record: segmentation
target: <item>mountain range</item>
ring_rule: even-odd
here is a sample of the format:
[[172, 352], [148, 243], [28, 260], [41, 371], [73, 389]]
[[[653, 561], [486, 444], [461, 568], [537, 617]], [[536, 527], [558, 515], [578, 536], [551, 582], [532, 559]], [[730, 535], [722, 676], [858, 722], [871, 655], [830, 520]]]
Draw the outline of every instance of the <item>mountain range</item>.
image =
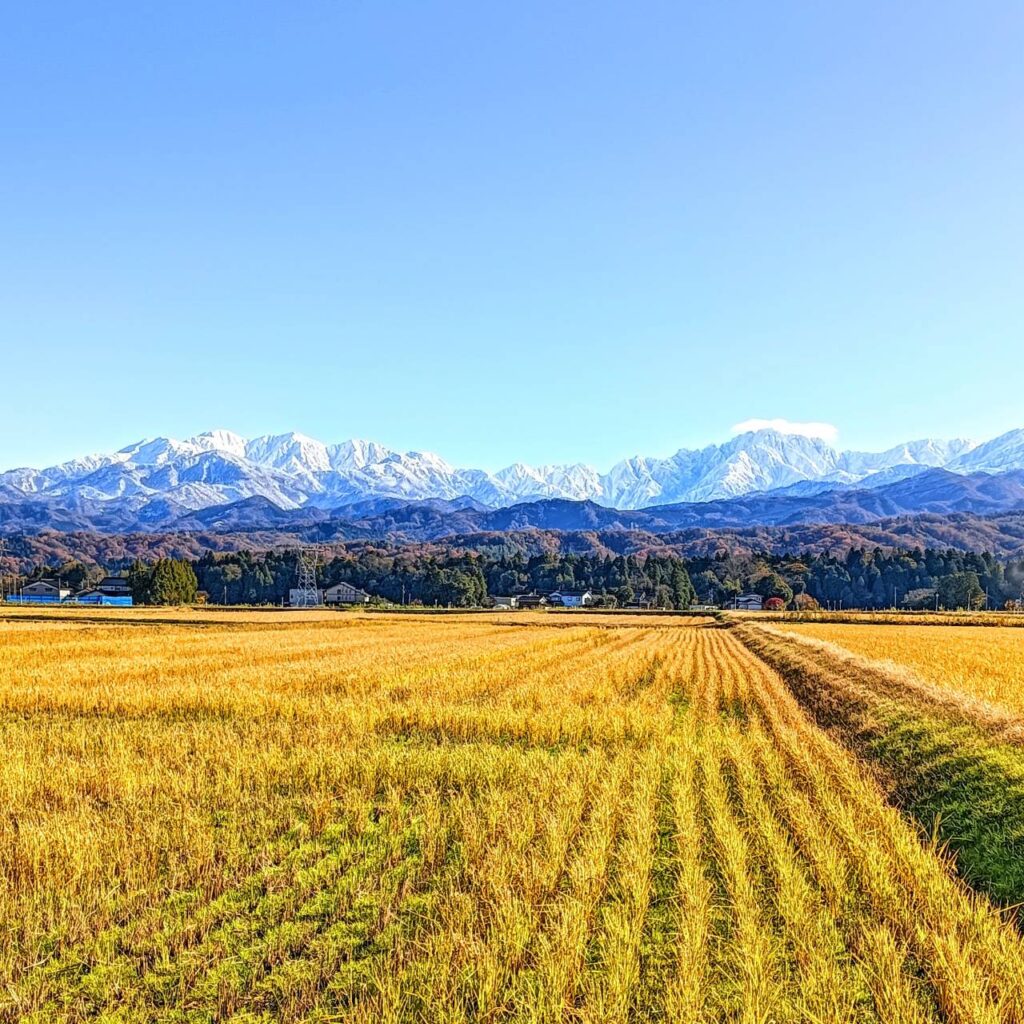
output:
[[454, 467], [437, 455], [424, 452], [398, 452], [371, 441], [351, 440], [329, 445], [293, 432], [246, 439], [225, 430], [210, 431], [183, 441], [167, 438], [145, 439], [113, 453], [88, 456], [43, 469], [15, 469], [0, 473], [0, 501], [112, 502], [137, 512], [153, 501], [183, 510], [196, 510], [259, 496], [286, 510], [307, 506], [329, 509], [371, 498], [400, 498], [411, 500], [467, 498], [494, 508], [546, 498], [594, 501], [606, 507], [623, 509], [717, 500], [788, 487], [808, 490], [893, 481], [933, 467], [963, 474], [1024, 469], [1024, 428], [980, 444], [966, 440], [921, 440], [904, 443], [880, 453], [838, 451], [820, 439], [768, 430], [753, 431], [699, 450], [681, 449], [668, 458], [637, 456], [620, 462], [604, 473], [584, 464], [531, 466], [519, 462], [496, 472]]
[[964, 476], [936, 468], [892, 483], [866, 488], [839, 488], [803, 497], [776, 490], [709, 502], [681, 503], [630, 510], [614, 509], [586, 500], [542, 499], [493, 510], [470, 501], [378, 499], [328, 511], [319, 509], [281, 510], [262, 497], [198, 511], [165, 525], [185, 532], [298, 531], [320, 540], [388, 540], [420, 543], [473, 534], [500, 534], [529, 530], [572, 532], [587, 531], [643, 531], [654, 536], [688, 529], [721, 530], [750, 526], [789, 527], [832, 524], [864, 524], [926, 514], [941, 516], [968, 513], [977, 517], [1024, 511], [1024, 470], [995, 475], [982, 473]]
[[317, 527], [336, 536], [364, 538], [399, 536], [418, 541], [465, 533], [526, 529], [671, 531], [682, 529], [870, 522], [901, 515], [964, 513], [987, 516], [1024, 509], [1024, 430], [1014, 430], [988, 442], [919, 440], [878, 453], [838, 451], [819, 439], [767, 430], [746, 433], [700, 450], [682, 449], [669, 458], [636, 457], [616, 464], [606, 474], [584, 465], [533, 467], [518, 463], [497, 472], [454, 468], [435, 454], [416, 452], [398, 453], [374, 442], [353, 440], [330, 446], [295, 433], [247, 439], [219, 429], [182, 441], [166, 438], [145, 439], [111, 454], [92, 455], [44, 469], [15, 469], [0, 474], [0, 532], [75, 531], [115, 532], [296, 530]]

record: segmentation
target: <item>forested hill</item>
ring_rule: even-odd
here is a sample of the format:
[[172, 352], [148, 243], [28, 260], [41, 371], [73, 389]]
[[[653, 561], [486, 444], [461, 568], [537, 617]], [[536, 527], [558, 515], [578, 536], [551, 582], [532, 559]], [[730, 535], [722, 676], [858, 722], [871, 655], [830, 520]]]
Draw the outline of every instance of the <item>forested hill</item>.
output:
[[726, 554], [743, 556], [761, 553], [782, 555], [803, 553], [844, 555], [852, 549], [950, 549], [990, 553], [1001, 559], [1024, 556], [1024, 512], [987, 517], [965, 514], [897, 517], [870, 524], [832, 524], [718, 529], [696, 528], [656, 533], [647, 530], [597, 527], [583, 530], [519, 529], [462, 533], [427, 542], [407, 542], [397, 530], [391, 540], [371, 538], [325, 538], [322, 525], [307, 525], [297, 529], [220, 532], [131, 533], [121, 534], [46, 531], [6, 536], [0, 562], [6, 572], [24, 571], [36, 565], [58, 566], [72, 560], [117, 570], [137, 558], [148, 562], [160, 557], [199, 559], [205, 552], [265, 551], [287, 549], [313, 541], [322, 542], [329, 553], [338, 554], [366, 549], [431, 554], [461, 551], [528, 557], [546, 553], [568, 553], [606, 556], [659, 554], [691, 558]]

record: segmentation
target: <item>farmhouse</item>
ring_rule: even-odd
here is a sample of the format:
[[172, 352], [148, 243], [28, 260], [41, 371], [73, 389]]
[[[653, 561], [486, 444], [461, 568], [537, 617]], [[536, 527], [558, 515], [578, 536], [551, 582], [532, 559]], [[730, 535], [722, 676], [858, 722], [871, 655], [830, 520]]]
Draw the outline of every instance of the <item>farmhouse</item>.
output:
[[761, 596], [756, 594], [739, 595], [735, 600], [734, 607], [736, 610], [759, 611], [763, 610], [763, 600]]
[[14, 603], [33, 604], [59, 604], [71, 595], [71, 590], [61, 585], [58, 581], [51, 579], [41, 579], [26, 585], [15, 594], [8, 595], [7, 601]]
[[548, 599], [542, 595], [539, 595], [535, 594], [526, 594], [516, 595], [517, 606], [524, 609], [529, 608], [537, 608], [542, 607], [548, 603]]
[[492, 595], [495, 609], [516, 609], [519, 605], [520, 595]]
[[77, 592], [68, 599], [70, 603], [95, 606], [128, 607], [133, 607], [133, 598], [129, 581], [126, 577], [118, 575], [111, 575], [103, 578], [99, 584], [94, 588]]
[[106, 597], [113, 598], [131, 598], [132, 594], [130, 583], [127, 577], [118, 575], [111, 575], [104, 578], [97, 586], [95, 590]]
[[346, 605], [351, 604], [366, 604], [370, 599], [370, 595], [364, 591], [346, 582], [342, 582], [325, 589], [323, 599], [326, 604]]
[[547, 598], [552, 605], [564, 607], [583, 607], [593, 603], [594, 595], [590, 590], [576, 590], [564, 589], [552, 593]]

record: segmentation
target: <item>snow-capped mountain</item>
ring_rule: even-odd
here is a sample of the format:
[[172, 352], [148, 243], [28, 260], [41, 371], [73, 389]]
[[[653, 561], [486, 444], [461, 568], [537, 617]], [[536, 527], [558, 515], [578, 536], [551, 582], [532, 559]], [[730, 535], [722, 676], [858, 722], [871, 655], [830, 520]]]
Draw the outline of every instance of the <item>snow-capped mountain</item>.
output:
[[1000, 473], [1020, 468], [1024, 461], [1024, 429], [1014, 429], [986, 443], [975, 446], [961, 454], [945, 467], [959, 473], [985, 472]]
[[988, 442], [923, 440], [906, 443], [880, 453], [840, 452], [820, 439], [768, 430], [753, 431], [700, 450], [682, 449], [666, 459], [637, 456], [618, 463], [605, 473], [583, 464], [536, 466], [517, 463], [497, 472], [457, 468], [431, 452], [396, 452], [372, 441], [352, 440], [330, 445], [294, 432], [246, 439], [227, 430], [215, 430], [187, 439], [149, 438], [112, 453], [89, 456], [44, 469], [15, 469], [0, 474], [0, 502], [34, 501], [110, 503], [140, 513], [153, 501], [191, 511], [262, 497], [284, 510], [305, 507], [329, 510], [371, 498], [471, 500], [496, 508], [542, 498], [590, 500], [619, 509], [715, 500], [790, 487], [848, 486], [863, 480], [895, 481], [928, 468], [945, 468], [958, 473], [1001, 472], [1024, 467], [1024, 430], [1015, 430]]

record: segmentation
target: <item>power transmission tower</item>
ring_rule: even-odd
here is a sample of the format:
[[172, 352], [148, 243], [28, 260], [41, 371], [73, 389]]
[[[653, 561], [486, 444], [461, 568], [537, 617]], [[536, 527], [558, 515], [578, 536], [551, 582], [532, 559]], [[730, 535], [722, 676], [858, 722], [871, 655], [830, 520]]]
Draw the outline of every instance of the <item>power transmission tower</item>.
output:
[[317, 569], [320, 559], [320, 546], [314, 544], [299, 548], [297, 554], [297, 587], [292, 591], [291, 607], [318, 607], [322, 603], [319, 589], [317, 585]]

